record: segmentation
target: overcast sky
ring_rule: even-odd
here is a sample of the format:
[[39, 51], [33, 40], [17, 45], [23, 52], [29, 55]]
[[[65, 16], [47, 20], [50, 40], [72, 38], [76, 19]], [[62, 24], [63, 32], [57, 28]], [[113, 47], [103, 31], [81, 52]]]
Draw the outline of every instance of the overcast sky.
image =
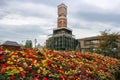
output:
[[2, 42], [8, 40], [16, 41], [19, 43], [25, 43], [25, 41], [29, 39], [30, 40], [34, 41], [35, 37], [37, 40], [37, 42], [43, 45], [48, 37], [49, 34], [52, 34], [53, 29], [56, 28], [57, 28], [57, 6], [62, 3], [66, 4], [68, 8], [67, 10], [68, 14], [67, 16], [68, 22], [68, 28], [72, 29], [73, 33], [74, 36], [75, 34], [75, 38], [78, 39], [87, 37], [96, 36], [100, 34], [100, 31], [104, 31], [106, 29], [111, 29], [112, 32], [120, 32], [120, 0], [0, 0], [0, 42]]

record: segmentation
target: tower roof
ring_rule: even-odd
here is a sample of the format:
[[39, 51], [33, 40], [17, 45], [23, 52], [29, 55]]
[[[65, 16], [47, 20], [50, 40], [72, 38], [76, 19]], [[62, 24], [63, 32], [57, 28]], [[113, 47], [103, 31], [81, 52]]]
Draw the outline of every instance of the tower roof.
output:
[[67, 8], [67, 7], [64, 3], [60, 3], [62, 4], [58, 5], [58, 9], [59, 7], [63, 7]]

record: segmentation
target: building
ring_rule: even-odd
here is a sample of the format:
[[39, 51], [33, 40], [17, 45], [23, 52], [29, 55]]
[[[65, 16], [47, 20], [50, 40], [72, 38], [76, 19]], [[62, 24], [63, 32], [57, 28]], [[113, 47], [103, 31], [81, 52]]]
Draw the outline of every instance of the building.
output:
[[[77, 40], [80, 42], [81, 49], [88, 49], [93, 48], [97, 48], [98, 47], [97, 43], [98, 44], [100, 40], [99, 41], [99, 36], [91, 36], [93, 37], [88, 37], [80, 39]], [[120, 39], [118, 42], [118, 47], [120, 47]]]
[[21, 47], [17, 42], [11, 41], [6, 41], [6, 42], [0, 45], [0, 46], [4, 51], [6, 49], [11, 51], [11, 50], [15, 51], [13, 50], [20, 50], [21, 48]]
[[72, 30], [67, 27], [67, 6], [66, 5], [62, 3], [63, 4], [58, 5], [58, 13], [57, 24], [57, 28], [53, 30], [53, 34], [47, 39], [49, 40], [46, 40], [46, 46], [48, 49], [63, 50], [75, 50], [78, 43], [78, 42], [74, 37], [72, 34]]
[[[94, 49], [94, 50], [98, 48], [98, 44], [100, 40], [99, 41], [99, 36], [91, 36], [93, 37], [88, 37], [80, 39], [77, 40], [81, 43], [80, 44], [81, 51], [86, 51], [87, 50]], [[120, 49], [120, 37], [119, 35], [118, 46]], [[117, 55], [120, 56], [120, 53]]]
[[96, 45], [99, 43], [99, 39], [98, 36], [94, 36], [92, 37], [88, 37], [80, 39], [79, 40], [81, 48], [82, 49], [86, 49], [95, 48], [99, 47]]

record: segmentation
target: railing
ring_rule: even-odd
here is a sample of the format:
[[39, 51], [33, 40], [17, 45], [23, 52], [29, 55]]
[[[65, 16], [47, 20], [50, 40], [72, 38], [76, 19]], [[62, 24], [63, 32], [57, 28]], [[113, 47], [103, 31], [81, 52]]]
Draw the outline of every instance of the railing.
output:
[[62, 33], [60, 34], [52, 34], [48, 35], [48, 37], [52, 37], [65, 36], [75, 38], [75, 36], [73, 35]]

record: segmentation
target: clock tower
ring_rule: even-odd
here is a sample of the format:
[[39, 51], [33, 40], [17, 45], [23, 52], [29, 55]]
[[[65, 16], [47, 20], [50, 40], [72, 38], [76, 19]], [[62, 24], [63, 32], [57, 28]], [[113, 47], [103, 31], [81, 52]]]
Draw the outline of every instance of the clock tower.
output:
[[78, 43], [78, 42], [74, 37], [72, 34], [72, 30], [67, 27], [67, 6], [66, 5], [62, 3], [63, 4], [58, 5], [57, 9], [58, 8], [57, 26], [58, 27], [53, 30], [53, 35], [52, 33], [51, 37], [49, 37], [46, 43], [46, 47], [49, 49], [62, 50], [66, 50], [64, 51], [69, 50], [75, 50]]

